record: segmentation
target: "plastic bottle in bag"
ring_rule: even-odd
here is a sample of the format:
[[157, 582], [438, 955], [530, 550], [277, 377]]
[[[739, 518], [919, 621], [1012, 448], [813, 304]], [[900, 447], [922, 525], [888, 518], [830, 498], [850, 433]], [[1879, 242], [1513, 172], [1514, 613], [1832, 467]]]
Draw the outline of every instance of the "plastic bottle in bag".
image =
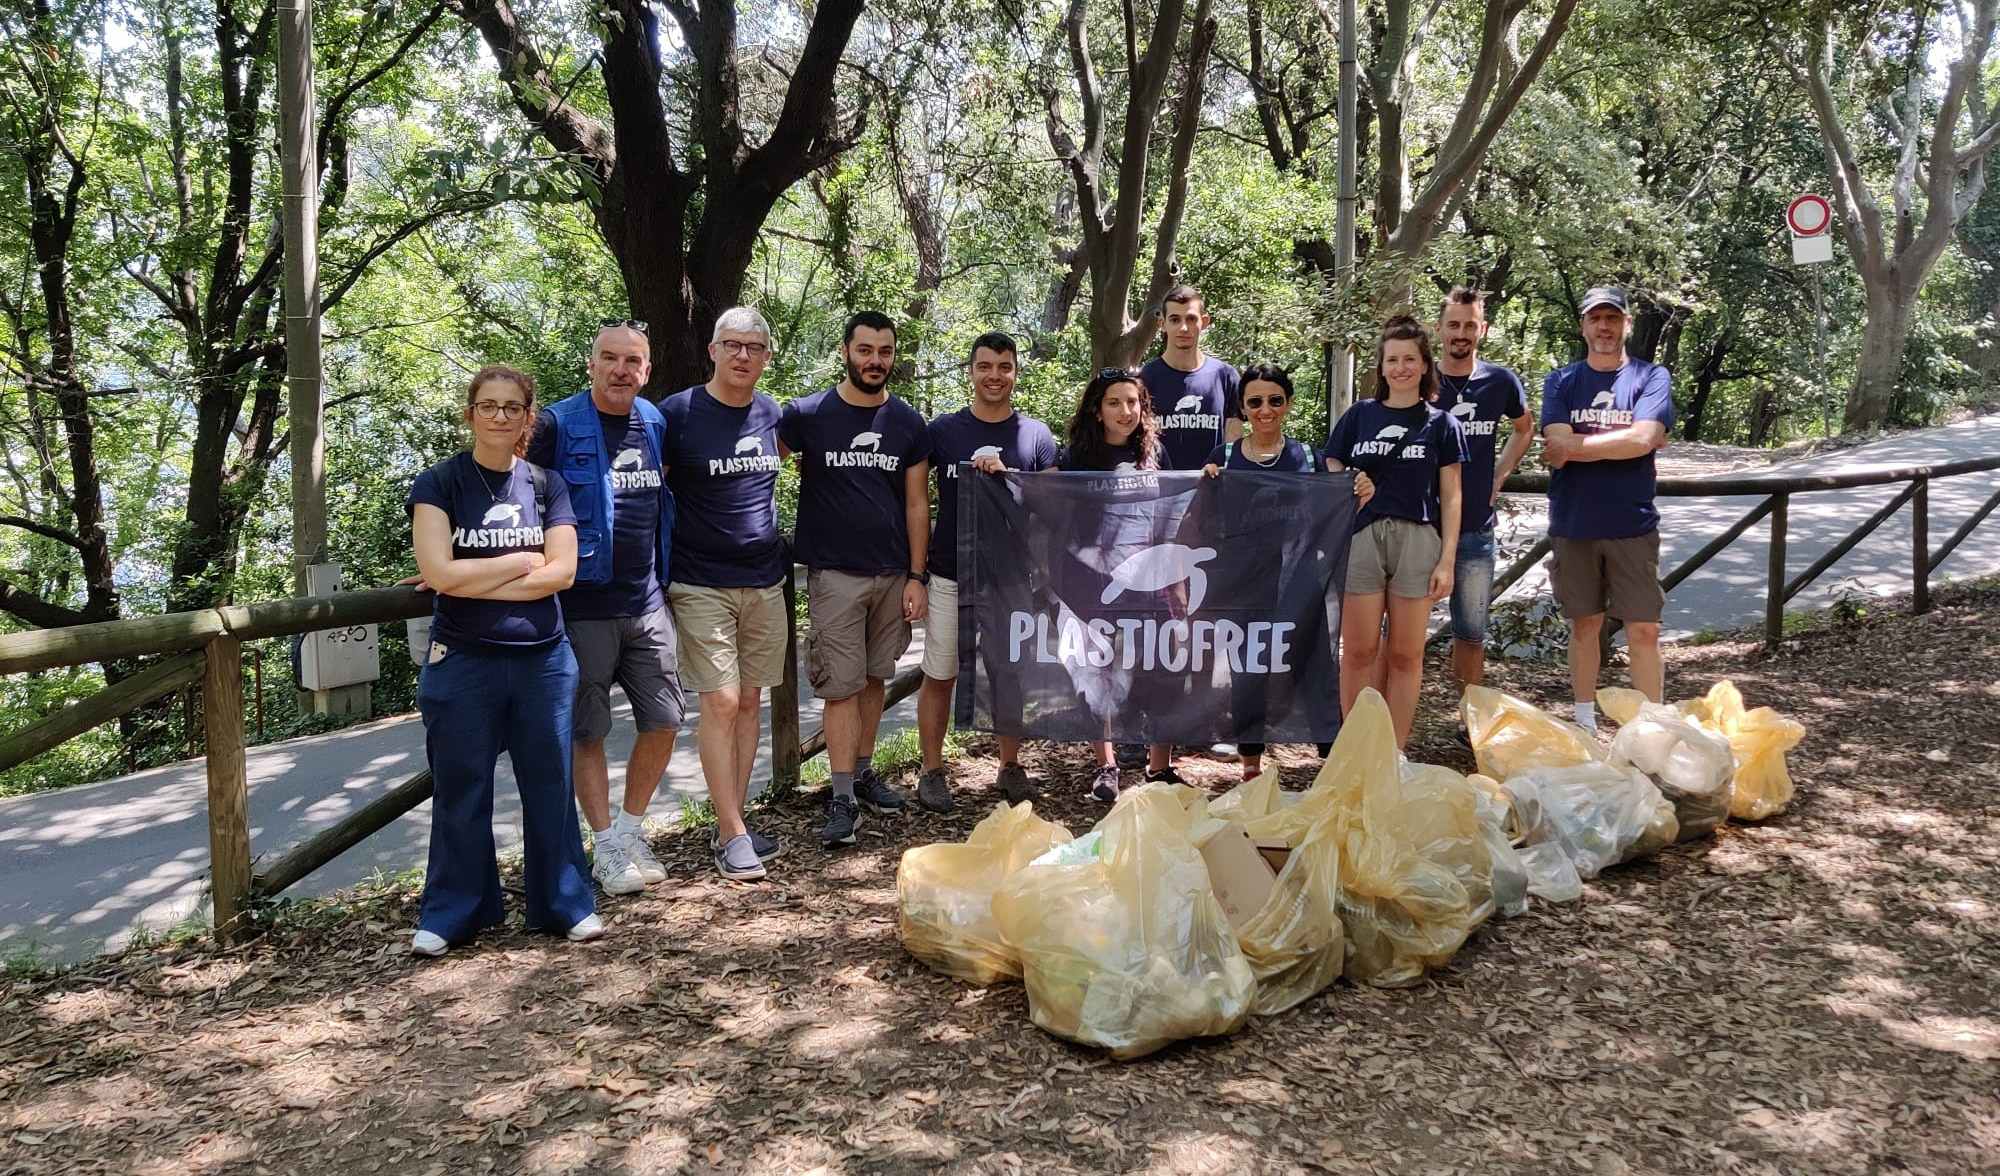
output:
[[1620, 728], [1611, 745], [1607, 762], [1615, 766], [1633, 766], [1645, 774], [1675, 806], [1680, 841], [1710, 834], [1729, 814], [1736, 766], [1734, 754], [1726, 740], [1700, 727], [1673, 707], [1649, 703]]

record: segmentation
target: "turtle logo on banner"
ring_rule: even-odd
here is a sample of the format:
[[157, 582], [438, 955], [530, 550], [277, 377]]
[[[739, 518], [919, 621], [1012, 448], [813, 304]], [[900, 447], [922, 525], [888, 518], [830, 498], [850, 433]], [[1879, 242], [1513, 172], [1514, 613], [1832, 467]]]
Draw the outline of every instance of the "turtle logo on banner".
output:
[[1032, 473], [959, 480], [960, 654], [958, 725], [1032, 738], [1152, 742], [1329, 742], [1339, 730], [1337, 636], [1348, 546], [1354, 522], [1353, 476], [1231, 471], [1216, 479], [1190, 472]]

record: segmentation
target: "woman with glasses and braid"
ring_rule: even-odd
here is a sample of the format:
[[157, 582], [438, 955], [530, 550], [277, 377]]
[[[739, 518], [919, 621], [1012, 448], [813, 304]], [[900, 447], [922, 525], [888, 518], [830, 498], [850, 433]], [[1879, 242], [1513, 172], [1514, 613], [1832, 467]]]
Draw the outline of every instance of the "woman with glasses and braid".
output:
[[419, 585], [438, 594], [417, 693], [435, 788], [428, 865], [412, 952], [435, 957], [505, 920], [492, 828], [495, 768], [502, 749], [509, 754], [523, 806], [525, 911], [527, 927], [582, 941], [602, 935], [571, 800], [571, 717], [577, 670], [555, 594], [572, 584], [577, 560], [576, 520], [564, 482], [523, 459], [534, 422], [535, 381], [526, 372], [490, 364], [472, 376], [462, 414], [472, 433], [473, 447], [420, 473], [409, 496]]
[[[1067, 446], [1058, 456], [1057, 470], [1075, 472], [1153, 471], [1162, 468], [1163, 456], [1158, 423], [1151, 406], [1149, 395], [1135, 368], [1111, 367], [1100, 370], [1088, 385], [1067, 428]], [[1121, 787], [1114, 743], [1106, 741], [1093, 744], [1097, 765], [1090, 790], [1093, 799], [1108, 804], [1116, 801]], [[1171, 762], [1171, 744], [1155, 744], [1148, 748], [1147, 782], [1184, 783]], [[1104, 569], [1093, 569], [1100, 582]]]

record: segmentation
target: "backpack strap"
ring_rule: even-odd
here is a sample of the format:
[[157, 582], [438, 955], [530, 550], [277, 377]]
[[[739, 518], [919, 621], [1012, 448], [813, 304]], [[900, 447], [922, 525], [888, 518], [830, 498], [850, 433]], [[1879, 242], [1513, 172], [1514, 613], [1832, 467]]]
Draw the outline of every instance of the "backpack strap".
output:
[[541, 466], [528, 462], [535, 498], [538, 520], [545, 522], [549, 500], [549, 476], [547, 470]]

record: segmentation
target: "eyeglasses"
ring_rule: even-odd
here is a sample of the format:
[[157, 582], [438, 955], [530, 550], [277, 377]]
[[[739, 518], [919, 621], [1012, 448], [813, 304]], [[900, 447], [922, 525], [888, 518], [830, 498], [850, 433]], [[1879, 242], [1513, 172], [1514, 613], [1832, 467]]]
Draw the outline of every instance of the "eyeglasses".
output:
[[642, 320], [627, 318], [601, 319], [600, 328], [626, 328], [634, 330], [642, 334], [648, 333], [648, 323]]
[[1259, 409], [1265, 406], [1267, 402], [1273, 408], [1283, 408], [1288, 402], [1288, 396], [1280, 394], [1270, 396], [1268, 400], [1264, 397], [1246, 397], [1243, 402], [1244, 408], [1252, 410]]
[[770, 350], [767, 344], [761, 342], [734, 340], [720, 340], [715, 345], [721, 347], [725, 354], [734, 357], [742, 356], [755, 359], [765, 356]]
[[512, 422], [521, 419], [528, 410], [526, 406], [519, 403], [484, 400], [475, 403], [472, 408], [480, 418], [487, 420], [504, 419]]

